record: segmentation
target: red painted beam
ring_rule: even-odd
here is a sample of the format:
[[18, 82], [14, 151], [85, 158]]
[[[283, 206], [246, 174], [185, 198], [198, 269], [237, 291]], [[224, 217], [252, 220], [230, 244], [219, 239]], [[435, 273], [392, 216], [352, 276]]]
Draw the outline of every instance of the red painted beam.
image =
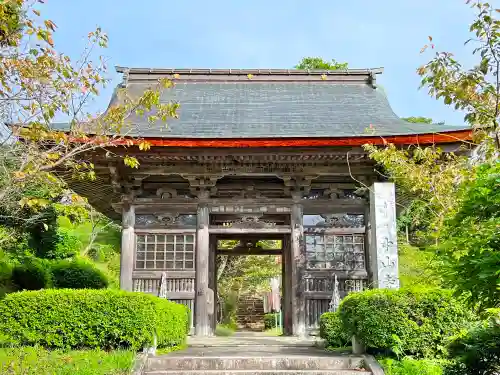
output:
[[[401, 145], [414, 145], [418, 144], [422, 145], [454, 143], [472, 140], [472, 130], [460, 130], [441, 133], [407, 135], [387, 136], [371, 136], [349, 137], [327, 138], [280, 138], [268, 139], [264, 138], [256, 139], [252, 138], [244, 139], [202, 139], [164, 138], [145, 138], [152, 146], [169, 147], [215, 148], [246, 148], [269, 147], [296, 147], [361, 146], [367, 143], [377, 145], [382, 145], [390, 143]], [[138, 139], [130, 139], [135, 145], [142, 141]], [[123, 141], [122, 144], [128, 143]]]

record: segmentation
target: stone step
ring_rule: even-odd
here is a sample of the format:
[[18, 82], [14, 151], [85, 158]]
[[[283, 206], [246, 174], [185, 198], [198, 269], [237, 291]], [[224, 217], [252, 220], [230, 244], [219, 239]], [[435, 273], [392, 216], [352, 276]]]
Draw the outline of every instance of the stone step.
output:
[[363, 361], [362, 357], [352, 356], [335, 356], [329, 355], [315, 356], [313, 353], [311, 356], [301, 355], [281, 356], [276, 352], [277, 356], [263, 356], [256, 352], [256, 356], [238, 356], [224, 357], [220, 356], [214, 357], [205, 356], [195, 357], [191, 356], [187, 357], [183, 357], [178, 355], [173, 356], [169, 355], [152, 357], [148, 358], [147, 367], [147, 371], [174, 371], [170, 373], [192, 371], [225, 371], [246, 370], [249, 374], [258, 370], [270, 373], [277, 371], [291, 370], [296, 371], [308, 371], [356, 370], [362, 367]]
[[188, 370], [169, 370], [147, 371], [143, 374], [147, 375], [203, 375], [269, 375], [371, 375], [371, 372], [363, 370], [344, 370], [346, 369], [336, 370], [331, 370], [198, 370], [194, 371]]

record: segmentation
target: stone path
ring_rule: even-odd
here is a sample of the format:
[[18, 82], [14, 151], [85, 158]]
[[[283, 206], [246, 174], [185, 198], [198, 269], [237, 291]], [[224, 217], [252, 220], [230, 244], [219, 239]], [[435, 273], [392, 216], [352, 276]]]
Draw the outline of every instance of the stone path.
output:
[[142, 374], [147, 375], [200, 375], [204, 374], [213, 375], [373, 375], [378, 373], [366, 365], [368, 357], [353, 355], [346, 353], [334, 353], [315, 347], [319, 344], [315, 338], [300, 339], [293, 337], [279, 337], [267, 336], [261, 333], [245, 333], [236, 334], [230, 337], [217, 337], [200, 339], [193, 337], [188, 340], [189, 347], [185, 350], [164, 355], [152, 356], [147, 358]]
[[275, 346], [284, 347], [282, 346], [309, 347], [322, 346], [322, 340], [313, 337], [309, 338], [300, 338], [289, 336], [269, 336], [260, 332], [237, 332], [233, 335], [228, 337], [222, 337], [198, 338], [193, 336], [188, 338], [188, 347], [231, 347], [254, 346], [262, 346], [264, 347]]

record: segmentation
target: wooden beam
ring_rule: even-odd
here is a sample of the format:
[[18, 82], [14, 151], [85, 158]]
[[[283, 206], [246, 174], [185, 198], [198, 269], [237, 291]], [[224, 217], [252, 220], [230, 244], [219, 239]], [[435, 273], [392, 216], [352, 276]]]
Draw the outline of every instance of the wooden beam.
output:
[[[276, 163], [268, 162], [273, 168], [267, 171], [263, 171], [261, 165], [256, 165], [252, 163], [244, 164], [232, 163], [206, 163], [212, 165], [212, 170], [208, 174], [205, 165], [193, 165], [180, 162], [173, 165], [164, 165], [158, 166], [158, 164], [148, 165], [148, 160], [143, 160], [140, 168], [130, 172], [132, 174], [139, 177], [144, 176], [197, 175], [208, 175], [235, 175], [249, 177], [256, 177], [263, 176], [276, 177], [277, 174], [288, 173], [290, 164], [301, 164], [301, 162], [287, 163]], [[327, 165], [323, 164], [311, 165], [304, 165], [301, 169], [300, 174], [305, 175], [332, 176], [371, 175], [375, 173], [373, 165], [362, 163], [352, 164], [350, 170], [346, 163], [344, 164], [333, 164]], [[138, 156], [139, 160], [142, 157]]]
[[365, 226], [360, 227], [353, 227], [337, 228], [331, 227], [333, 228], [324, 227], [326, 228], [316, 227], [304, 227], [305, 233], [310, 234], [316, 234], [318, 233], [330, 235], [337, 235], [356, 234], [360, 234], [364, 235], [366, 231]]
[[194, 299], [195, 295], [195, 293], [193, 292], [167, 292], [167, 298], [171, 300], [190, 300]]
[[333, 274], [335, 273], [339, 279], [368, 279], [368, 274], [366, 270], [342, 271], [338, 271], [331, 269], [306, 269], [303, 274], [304, 279], [309, 278], [332, 278]]
[[135, 233], [138, 234], [188, 234], [192, 234], [196, 233], [196, 229], [188, 228], [155, 228], [143, 227], [139, 227], [135, 229]]
[[163, 272], [167, 272], [167, 278], [170, 279], [185, 279], [183, 278], [190, 279], [188, 278], [195, 279], [195, 271], [178, 271], [164, 270], [166, 271], [160, 270], [149, 271], [143, 270], [133, 270], [132, 275], [133, 279], [160, 279]]
[[243, 249], [232, 249], [234, 250], [228, 249], [230, 250], [224, 249], [218, 249], [217, 251], [217, 255], [237, 256], [242, 255], [282, 255], [282, 250], [278, 249], [279, 250], [265, 249], [249, 249], [251, 250]]
[[[310, 300], [318, 300], [316, 299], [324, 300], [326, 299], [331, 300], [332, 296], [332, 291], [305, 291], [304, 294], [305, 299]], [[339, 291], [341, 297], [344, 297], [346, 293], [345, 291]]]
[[210, 228], [209, 231], [212, 234], [264, 234], [262, 235], [269, 234], [284, 234], [292, 232], [289, 226], [281, 226], [283, 227], [267, 228], [230, 228], [232, 227], [224, 228]]
[[204, 205], [199, 205], [197, 215], [197, 232], [196, 255], [196, 283], [195, 312], [195, 332], [196, 336], [204, 337], [213, 335], [211, 327], [209, 305], [209, 245], [209, 212], [208, 207]]
[[[139, 207], [143, 206], [147, 207], [153, 205], [158, 209], [166, 209], [179, 206], [180, 207], [188, 205], [196, 205], [199, 203], [198, 199], [178, 197], [174, 198], [163, 199], [156, 197], [148, 198], [136, 198], [133, 203], [138, 206], [137, 211], [140, 212]], [[256, 208], [267, 205], [270, 210], [283, 206], [290, 206], [294, 202], [292, 198], [269, 198], [264, 197], [260, 198], [238, 198], [237, 204], [233, 211], [226, 213], [237, 213], [239, 207], [247, 209]], [[364, 206], [367, 202], [362, 199], [338, 198], [336, 199], [302, 199], [300, 203], [308, 205], [323, 205], [327, 204], [331, 206], [344, 206], [348, 207], [355, 206]], [[235, 206], [235, 197], [230, 198], [211, 198], [203, 199], [203, 202], [210, 207], [210, 211], [214, 213], [213, 208], [220, 206]], [[226, 211], [217, 211], [223, 213]]]
[[132, 279], [132, 274], [134, 267], [135, 239], [134, 225], [135, 221], [135, 213], [134, 206], [127, 201], [123, 202], [122, 223], [121, 253], [120, 258], [120, 288], [123, 290], [132, 291], [133, 286]]
[[285, 236], [284, 234], [276, 233], [267, 233], [263, 236], [262, 233], [246, 233], [242, 235], [241, 233], [226, 233], [217, 235], [217, 240], [239, 240], [243, 239], [248, 240], [252, 239], [257, 240], [283, 240]]

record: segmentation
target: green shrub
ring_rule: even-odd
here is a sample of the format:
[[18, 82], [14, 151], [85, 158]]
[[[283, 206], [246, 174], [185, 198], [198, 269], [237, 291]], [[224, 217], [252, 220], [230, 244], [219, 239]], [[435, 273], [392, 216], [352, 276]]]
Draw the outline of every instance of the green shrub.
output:
[[31, 259], [25, 259], [23, 263], [14, 267], [12, 273], [12, 283], [16, 285], [21, 290], [36, 290], [50, 288], [52, 285], [52, 276], [49, 262], [35, 258]]
[[189, 323], [187, 307], [151, 295], [113, 290], [89, 290], [53, 289], [40, 291], [30, 291], [8, 294], [0, 303], [0, 336], [5, 336], [13, 345], [39, 345], [49, 348], [98, 348], [102, 349], [123, 348], [137, 349], [152, 344], [156, 332], [158, 346], [175, 346], [183, 343], [187, 335]]
[[320, 320], [320, 337], [325, 340], [329, 347], [344, 347], [350, 342], [350, 338], [343, 327], [342, 322], [340, 316], [338, 312], [328, 312], [321, 315]]
[[11, 264], [7, 262], [1, 261], [0, 262], [0, 285], [4, 285], [8, 283], [10, 283], [12, 276], [12, 270], [13, 268]]
[[499, 271], [500, 255], [499, 251], [500, 245], [500, 183], [500, 161], [489, 164], [483, 164], [476, 169], [474, 178], [468, 184], [463, 184], [457, 198], [460, 202], [457, 210], [453, 210], [453, 215], [447, 218], [441, 231], [441, 240], [439, 246], [439, 250], [445, 266], [443, 274], [454, 287], [456, 291], [464, 295], [468, 300], [471, 306], [478, 306], [482, 309], [498, 307], [500, 299], [500, 276]]
[[449, 353], [452, 360], [452, 364], [446, 368], [446, 375], [494, 375], [500, 373], [500, 314], [496, 317], [492, 318], [472, 329], [462, 336], [454, 340], [449, 346]]
[[[280, 314], [278, 313], [269, 313], [264, 315], [264, 323], [265, 329], [269, 329], [278, 328], [279, 323], [280, 321]], [[283, 326], [283, 322], [281, 322], [281, 326]], [[281, 319], [283, 319], [282, 315]]]
[[392, 352], [398, 355], [407, 354], [425, 357], [446, 354], [445, 347], [448, 339], [469, 325], [474, 318], [463, 302], [453, 298], [451, 291], [430, 289], [417, 291], [405, 290], [389, 290], [377, 289], [351, 294], [342, 301], [339, 311], [343, 326], [349, 336], [355, 335], [372, 351]]
[[15, 291], [17, 289], [12, 283], [12, 276], [13, 266], [7, 261], [0, 261], [0, 298], [3, 298], [5, 294]]
[[57, 262], [52, 265], [53, 285], [55, 288], [84, 289], [102, 289], [107, 287], [109, 283], [106, 275], [92, 263], [82, 260], [63, 260]]
[[53, 251], [47, 256], [53, 259], [63, 259], [71, 257], [77, 254], [82, 245], [76, 236], [72, 234], [71, 230], [64, 228], [58, 228], [56, 235], [56, 242]]

